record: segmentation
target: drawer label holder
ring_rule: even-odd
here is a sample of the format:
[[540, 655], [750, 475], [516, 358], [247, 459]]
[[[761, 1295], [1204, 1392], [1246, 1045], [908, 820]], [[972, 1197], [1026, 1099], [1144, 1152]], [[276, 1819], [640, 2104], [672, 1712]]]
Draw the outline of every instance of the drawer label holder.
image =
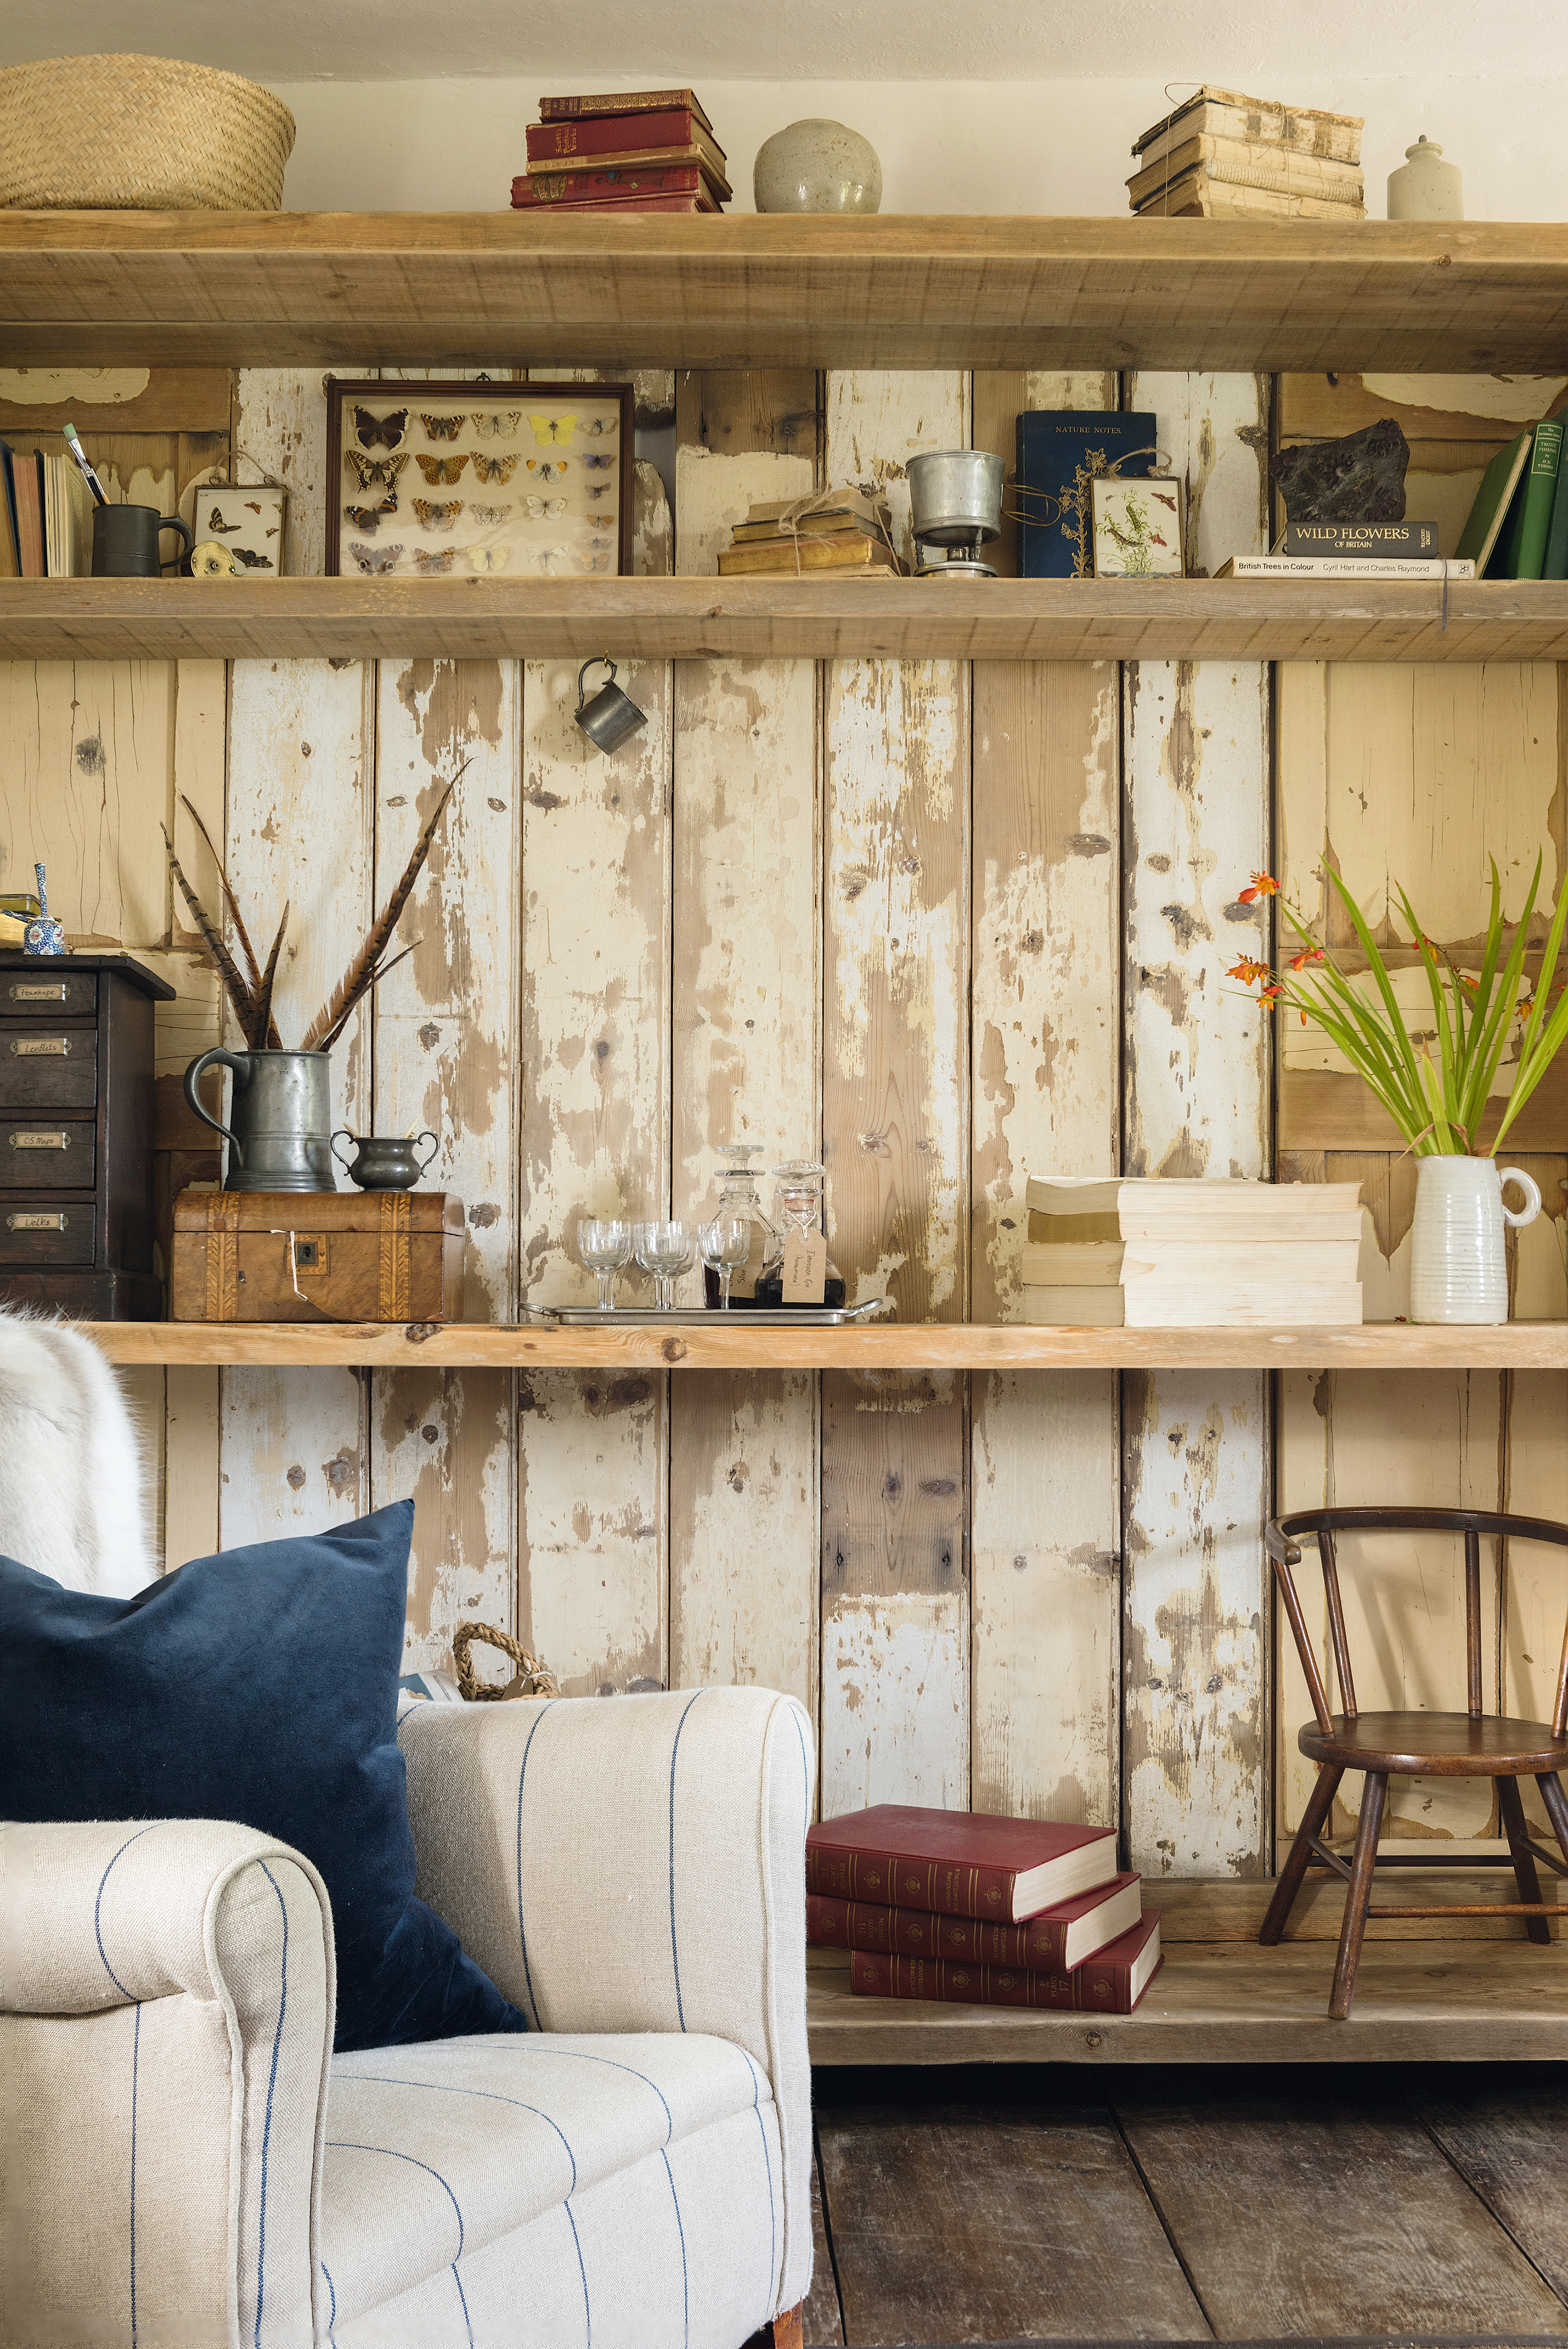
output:
[[63, 1233], [67, 1227], [67, 1217], [64, 1212], [52, 1213], [15, 1213], [5, 1216], [5, 1226], [8, 1231], [56, 1231]]
[[49, 1057], [68, 1058], [72, 1040], [69, 1037], [26, 1038], [12, 1040], [9, 1048], [11, 1055], [17, 1058], [31, 1057]]
[[67, 1129], [49, 1132], [13, 1132], [9, 1136], [9, 1146], [14, 1150], [56, 1150], [63, 1152], [68, 1148], [70, 1137]]
[[16, 982], [10, 985], [8, 991], [9, 999], [15, 1003], [65, 1003], [68, 990], [64, 981], [48, 983]]

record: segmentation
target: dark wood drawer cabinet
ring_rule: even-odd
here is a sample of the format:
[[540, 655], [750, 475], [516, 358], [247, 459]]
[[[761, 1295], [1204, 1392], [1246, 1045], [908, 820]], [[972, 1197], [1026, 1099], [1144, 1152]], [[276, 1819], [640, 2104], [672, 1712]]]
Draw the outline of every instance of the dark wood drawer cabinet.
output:
[[125, 956], [85, 955], [46, 960], [0, 953], [0, 1298], [90, 1319], [160, 1318], [163, 1289], [154, 1269], [154, 1006], [174, 995], [167, 982]]

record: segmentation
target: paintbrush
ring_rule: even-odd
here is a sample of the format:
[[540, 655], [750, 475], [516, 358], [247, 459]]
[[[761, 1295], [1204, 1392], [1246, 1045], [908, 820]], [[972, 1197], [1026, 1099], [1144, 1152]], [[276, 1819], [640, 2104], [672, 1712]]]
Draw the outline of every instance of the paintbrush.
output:
[[73, 425], [67, 421], [63, 429], [63, 435], [67, 448], [74, 459], [97, 505], [107, 507], [109, 501], [99, 476], [88, 457]]

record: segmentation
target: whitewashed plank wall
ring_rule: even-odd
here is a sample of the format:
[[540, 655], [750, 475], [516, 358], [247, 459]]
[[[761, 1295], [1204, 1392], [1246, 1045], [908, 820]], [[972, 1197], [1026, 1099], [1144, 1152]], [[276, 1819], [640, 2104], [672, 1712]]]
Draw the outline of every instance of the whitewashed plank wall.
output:
[[[323, 999], [400, 868], [442, 779], [471, 761], [400, 934], [420, 946], [334, 1056], [335, 1116], [352, 1128], [433, 1129], [437, 1178], [468, 1205], [470, 1316], [591, 1295], [573, 1237], [582, 1212], [690, 1212], [710, 1194], [722, 1140], [826, 1161], [833, 1252], [853, 1294], [892, 1293], [908, 1319], [1013, 1316], [1028, 1171], [1263, 1174], [1272, 1167], [1270, 1039], [1223, 970], [1267, 936], [1236, 891], [1272, 854], [1305, 895], [1325, 846], [1364, 896], [1404, 877], [1456, 946], [1475, 934], [1482, 851], [1501, 854], [1510, 887], [1544, 839], [1552, 892], [1568, 860], [1568, 765], [1552, 669], [1282, 671], [1272, 829], [1267, 673], [1257, 667], [711, 663], [622, 669], [650, 724], [615, 761], [591, 753], [571, 722], [577, 678], [566, 663], [304, 663], [0, 665], [3, 884], [44, 854], [67, 927], [155, 961], [180, 990], [158, 1021], [161, 1071], [218, 1036], [218, 1002], [168, 888], [158, 822], [211, 887], [180, 793], [202, 809], [260, 926], [294, 899], [279, 1004], [286, 1033]], [[1299, 1673], [1271, 1637], [1259, 1529], [1275, 1475], [1262, 1379], [911, 1378], [364, 1374], [327, 1371], [139, 1373], [166, 1563], [414, 1495], [409, 1657], [439, 1661], [465, 1616], [512, 1626], [578, 1693], [749, 1679], [794, 1690], [819, 1723], [825, 1809], [889, 1796], [1123, 1823], [1136, 1866], [1168, 1874], [1256, 1873], [1300, 1811]], [[701, 575], [750, 502], [846, 478], [883, 483], [908, 530], [907, 459], [922, 447], [1011, 445], [1020, 406], [1115, 406], [1115, 376], [777, 374], [638, 378], [639, 413], [677, 416], [673, 512], [650, 466], [637, 473], [637, 567]], [[1276, 1469], [1281, 1503], [1451, 1494], [1567, 1516], [1568, 1379], [1283, 1381]], [[1266, 387], [1251, 378], [1139, 377], [1122, 384], [1189, 479], [1195, 565], [1263, 542]], [[1403, 1311], [1413, 1177], [1373, 1132], [1355, 1150], [1303, 1151], [1293, 1085], [1350, 1083], [1293, 1038], [1282, 1071], [1281, 1176], [1364, 1180], [1368, 1312]], [[286, 568], [322, 568], [326, 399], [318, 374], [242, 374], [233, 438], [293, 491]], [[1392, 1556], [1368, 1602], [1368, 1632], [1397, 1604], [1407, 1630], [1377, 1668], [1400, 1701], [1434, 1702], [1459, 1651], [1452, 1563], [1422, 1542]], [[1490, 1562], [1488, 1684], [1516, 1710], [1543, 1703], [1554, 1578], [1524, 1554]], [[1564, 1314], [1567, 1136], [1546, 1118], [1525, 1156], [1551, 1212], [1512, 1247], [1518, 1311]], [[187, 493], [223, 435], [105, 436], [130, 493]], [[1487, 1832], [1486, 1789], [1414, 1787], [1394, 1806], [1392, 1834]]]

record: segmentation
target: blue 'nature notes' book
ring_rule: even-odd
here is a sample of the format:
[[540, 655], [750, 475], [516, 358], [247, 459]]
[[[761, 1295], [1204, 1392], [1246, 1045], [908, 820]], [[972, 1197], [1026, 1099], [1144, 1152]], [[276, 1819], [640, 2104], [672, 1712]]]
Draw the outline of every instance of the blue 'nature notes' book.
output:
[[1116, 468], [1119, 479], [1147, 478], [1157, 463], [1157, 418], [1154, 413], [1085, 409], [1023, 411], [1016, 418], [1016, 502], [1019, 513], [1019, 573], [1023, 577], [1062, 578], [1094, 576], [1091, 480]]

